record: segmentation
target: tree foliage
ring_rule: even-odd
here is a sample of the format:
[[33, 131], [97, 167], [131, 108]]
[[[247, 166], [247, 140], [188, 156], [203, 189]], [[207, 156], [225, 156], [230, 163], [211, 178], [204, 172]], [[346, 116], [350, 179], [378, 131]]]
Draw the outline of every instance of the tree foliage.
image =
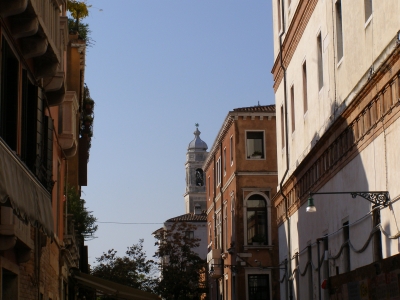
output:
[[117, 251], [113, 249], [109, 250], [96, 259], [97, 264], [91, 272], [92, 275], [121, 284], [149, 292], [154, 292], [156, 283], [157, 281], [153, 275], [156, 270], [155, 265], [153, 260], [147, 260], [146, 252], [143, 249], [143, 239], [140, 239], [138, 243], [129, 247], [125, 253], [126, 255], [122, 257], [117, 256]]
[[200, 296], [207, 292], [205, 271], [206, 261], [200, 258], [194, 249], [198, 247], [201, 239], [192, 237], [188, 232], [195, 231], [196, 227], [195, 225], [183, 222], [175, 222], [171, 227], [158, 230], [155, 235], [157, 241], [155, 245], [159, 247], [154, 256], [159, 259], [159, 266], [161, 273], [161, 277], [156, 291], [165, 299], [174, 299], [178, 300], [191, 299], [200, 299]]
[[69, 0], [67, 4], [67, 8], [73, 18], [79, 22], [79, 20], [84, 18], [88, 16], [89, 14], [89, 9], [91, 6], [86, 3], [86, 1]]
[[93, 217], [92, 211], [88, 211], [85, 205], [85, 200], [80, 198], [75, 188], [69, 187], [67, 190], [67, 213], [73, 216], [74, 222], [74, 229], [83, 240], [89, 240], [95, 238], [95, 235], [94, 235], [98, 228], [98, 225], [96, 225], [97, 218]]
[[91, 32], [87, 23], [82, 23], [81, 20], [89, 16], [89, 9], [92, 5], [88, 5], [86, 0], [81, 1], [75, 0], [69, 0], [67, 4], [67, 8], [70, 14], [71, 18], [68, 18], [68, 26], [70, 33], [78, 33], [80, 39], [85, 40], [88, 46], [94, 43], [90, 37]]

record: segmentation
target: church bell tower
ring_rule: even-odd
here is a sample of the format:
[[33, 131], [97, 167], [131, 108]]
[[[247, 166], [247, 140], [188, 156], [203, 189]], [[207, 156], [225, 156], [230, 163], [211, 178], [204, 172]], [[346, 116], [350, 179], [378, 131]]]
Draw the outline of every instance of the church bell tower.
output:
[[203, 164], [207, 157], [208, 153], [207, 151], [208, 147], [206, 143], [199, 138], [201, 133], [198, 128], [199, 124], [196, 124], [196, 129], [194, 133], [195, 137], [189, 144], [187, 151], [185, 167], [186, 167], [186, 190], [184, 195], [185, 203], [185, 213], [191, 213], [200, 214], [202, 210], [206, 210], [206, 194], [204, 173], [202, 168]]

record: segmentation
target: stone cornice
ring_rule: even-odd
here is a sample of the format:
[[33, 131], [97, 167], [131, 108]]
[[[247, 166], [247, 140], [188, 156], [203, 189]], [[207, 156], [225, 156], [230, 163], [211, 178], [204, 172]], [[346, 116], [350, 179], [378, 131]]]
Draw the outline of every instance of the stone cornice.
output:
[[215, 154], [218, 150], [219, 148], [219, 144], [224, 138], [231, 125], [234, 121], [234, 120], [231, 116], [229, 112], [220, 130], [219, 131], [217, 136], [209, 152], [208, 156], [203, 165], [203, 170], [206, 170], [209, 166]]

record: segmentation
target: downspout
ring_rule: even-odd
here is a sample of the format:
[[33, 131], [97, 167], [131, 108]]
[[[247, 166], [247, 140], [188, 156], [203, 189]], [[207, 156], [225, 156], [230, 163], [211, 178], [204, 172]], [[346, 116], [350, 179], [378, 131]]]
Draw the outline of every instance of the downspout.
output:
[[280, 63], [280, 65], [283, 71], [284, 91], [284, 105], [285, 127], [285, 141], [286, 169], [282, 178], [279, 184], [280, 188], [280, 192], [285, 202], [285, 215], [287, 222], [287, 232], [288, 237], [287, 241], [288, 249], [287, 268], [286, 279], [288, 283], [288, 290], [286, 296], [287, 299], [289, 293], [289, 299], [291, 300], [293, 299], [292, 290], [292, 285], [289, 280], [291, 272], [291, 240], [290, 219], [288, 211], [288, 201], [287, 197], [283, 192], [283, 184], [289, 170], [289, 162], [288, 139], [288, 131], [287, 108], [287, 80], [286, 69], [283, 63], [282, 38], [285, 32], [285, 24], [284, 1], [281, 1], [281, 9], [282, 17], [281, 15], [282, 25], [282, 30], [279, 36]]
[[[217, 236], [216, 225], [216, 212], [215, 214], [216, 208], [216, 196], [215, 198], [216, 192], [216, 188], [215, 184], [216, 180], [216, 168], [215, 155], [213, 155], [213, 167], [214, 171], [213, 193], [214, 214], [213, 218], [214, 234], [214, 248], [217, 249], [216, 236]], [[219, 297], [219, 287], [218, 278], [215, 278], [216, 290], [216, 299], [220, 298]], [[212, 294], [211, 296], [212, 300], [214, 298]]]
[[[223, 252], [224, 244], [224, 225], [223, 218], [224, 218], [223, 214], [224, 210], [223, 207], [222, 188], [222, 177], [223, 179], [222, 172], [222, 165], [226, 162], [222, 162], [223, 154], [222, 156], [223, 151], [222, 146], [222, 141], [220, 141], [220, 156], [221, 158], [219, 166], [220, 169], [219, 172], [221, 178], [219, 190], [220, 196], [221, 209], [220, 207], [221, 213], [221, 252]], [[225, 290], [225, 284], [224, 279], [225, 281], [224, 270], [224, 259], [221, 259], [221, 272], [223, 276], [222, 283], [222, 294], [224, 299], [226, 298], [224, 294], [228, 292], [226, 291]]]

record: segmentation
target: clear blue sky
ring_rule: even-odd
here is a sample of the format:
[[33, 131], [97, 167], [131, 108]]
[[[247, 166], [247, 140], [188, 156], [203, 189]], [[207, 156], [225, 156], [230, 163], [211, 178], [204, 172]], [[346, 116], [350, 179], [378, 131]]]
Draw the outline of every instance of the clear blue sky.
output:
[[[86, 199], [88, 208], [101, 222], [162, 223], [167, 219], [184, 213], [185, 169], [184, 163], [188, 144], [194, 138], [195, 122], [200, 124], [201, 137], [210, 148], [228, 112], [234, 108], [274, 103], [271, 72], [273, 61], [271, 0], [87, 0], [93, 6], [90, 10], [90, 16], [82, 21], [89, 23], [95, 44], [87, 50], [85, 79], [95, 103], [94, 133], [88, 168], [88, 186], [83, 188], [82, 198]], [[104, 252], [113, 247], [121, 256], [129, 246], [144, 237], [146, 254], [151, 258], [155, 250], [152, 234], [161, 224], [122, 225], [106, 223], [98, 223], [97, 239], [88, 242], [90, 265]]]

